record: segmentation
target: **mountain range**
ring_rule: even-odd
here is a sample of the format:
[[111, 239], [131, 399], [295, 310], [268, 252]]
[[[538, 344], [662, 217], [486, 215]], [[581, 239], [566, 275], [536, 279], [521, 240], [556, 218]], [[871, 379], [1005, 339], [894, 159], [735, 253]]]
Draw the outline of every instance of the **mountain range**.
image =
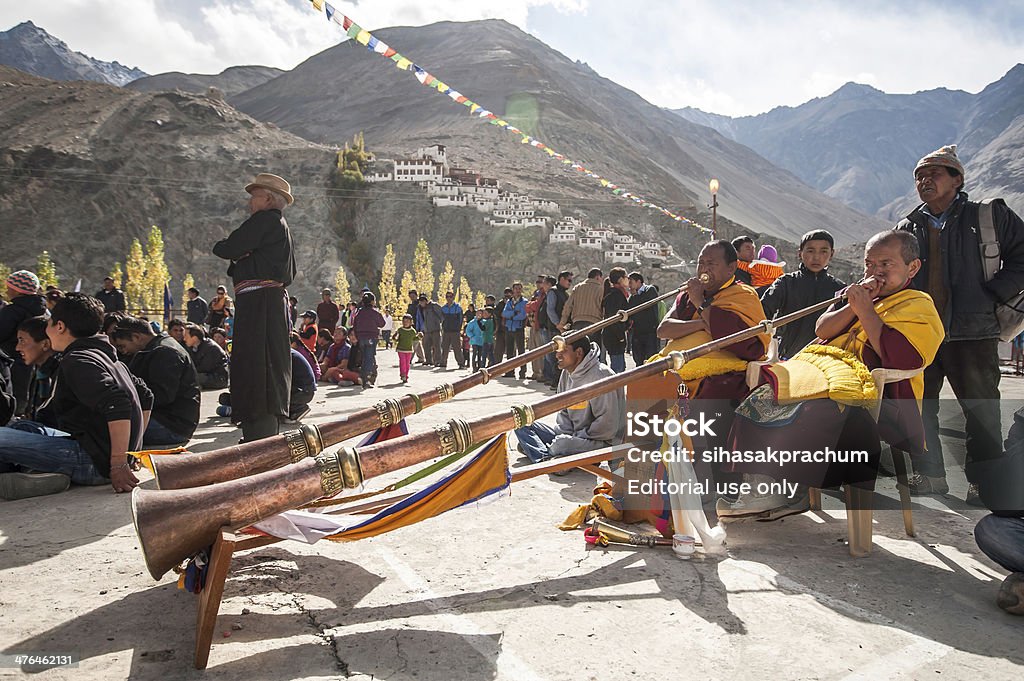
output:
[[121, 86], [148, 75], [137, 68], [129, 68], [117, 62], [104, 62], [72, 50], [63, 42], [29, 20], [0, 33], [0, 64], [13, 66], [30, 74], [61, 81], [84, 80]]
[[[831, 228], [841, 243], [861, 242], [882, 224], [826, 197], [745, 147], [705, 127], [683, 120], [556, 51], [503, 20], [486, 20], [462, 23], [443, 22], [415, 28], [401, 27], [380, 30], [374, 35], [413, 59], [445, 82], [539, 140], [621, 186], [707, 223], [708, 180], [716, 176], [721, 184], [719, 215], [755, 232], [791, 242], [812, 228]], [[484, 124], [413, 78], [351, 40], [315, 55], [287, 73], [229, 99], [243, 112], [316, 142], [337, 144], [359, 129], [375, 147], [398, 152], [437, 142], [448, 145], [450, 154], [494, 177], [505, 177], [519, 187], [561, 192], [584, 202], [613, 201], [606, 190], [521, 142], [517, 136]], [[625, 205], [619, 210], [623, 220], [654, 218]], [[471, 58], [465, 46], [474, 45]]]
[[710, 127], [747, 146], [819, 190], [859, 210], [890, 221], [905, 213], [918, 202], [912, 181], [912, 171], [919, 157], [946, 144], [957, 143], [959, 155], [965, 166], [968, 192], [980, 197], [1001, 196], [1012, 205], [1022, 206], [1024, 179], [1020, 149], [1024, 141], [1020, 133], [1024, 120], [1024, 64], [1019, 64], [977, 94], [941, 88], [909, 94], [888, 94], [866, 85], [847, 83], [829, 96], [817, 98], [796, 107], [779, 107], [761, 115], [732, 118], [688, 108], [673, 111], [683, 118]]
[[129, 89], [147, 92], [171, 91], [176, 90], [201, 94], [205, 94], [212, 87], [218, 89], [226, 96], [232, 96], [262, 84], [284, 73], [281, 69], [263, 66], [234, 66], [214, 75], [198, 74], [188, 74], [180, 72], [169, 72], [140, 78], [127, 84]]
[[[352, 194], [335, 188], [336, 149], [360, 131], [377, 158], [400, 158], [427, 144], [444, 144], [454, 162], [500, 180], [505, 187], [558, 201], [563, 211], [672, 245], [684, 260], [692, 259], [706, 235], [611, 195], [594, 181], [555, 162], [509, 133], [483, 122], [350, 39], [313, 56], [288, 72], [261, 66], [236, 66], [214, 75], [172, 72], [150, 76], [78, 54], [28, 21], [0, 35], [0, 60], [20, 70], [0, 69], [0, 202], [7, 224], [34, 226], [5, 236], [5, 263], [24, 266], [43, 248], [49, 248], [62, 271], [95, 280], [153, 223], [165, 228], [172, 271], [191, 271], [201, 285], [221, 280], [222, 265], [208, 253], [210, 243], [240, 221], [239, 188], [253, 173], [269, 169], [291, 178], [299, 201], [288, 212], [301, 245], [299, 289], [313, 291], [331, 280], [339, 263], [369, 282], [386, 243], [394, 242], [400, 270], [408, 266], [416, 240], [426, 236], [439, 263], [448, 260], [475, 283], [520, 276], [531, 269], [585, 268], [595, 255], [565, 246], [549, 246], [541, 233], [492, 229], [473, 209], [435, 208], [414, 186], [371, 186]], [[502, 20], [381, 29], [376, 35], [470, 98], [546, 144], [627, 189], [710, 227], [708, 180], [720, 180], [718, 226], [721, 237], [747, 233], [781, 246], [787, 260], [801, 232], [828, 228], [845, 247], [861, 242], [914, 202], [910, 171], [920, 154], [956, 140], [968, 165], [968, 189], [998, 192], [1012, 202], [1024, 185], [1024, 165], [1020, 153], [1023, 67], [1019, 66], [977, 95], [941, 89], [912, 95], [889, 95], [864, 85], [848, 84], [830, 96], [757, 116], [734, 119], [691, 109], [674, 112], [658, 107]], [[123, 87], [76, 82], [84, 79], [115, 83]]]

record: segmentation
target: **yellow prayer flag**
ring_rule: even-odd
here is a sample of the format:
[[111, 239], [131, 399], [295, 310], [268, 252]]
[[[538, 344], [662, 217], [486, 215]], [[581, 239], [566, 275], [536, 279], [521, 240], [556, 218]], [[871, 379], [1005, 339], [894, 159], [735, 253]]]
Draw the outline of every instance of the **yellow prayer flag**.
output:
[[360, 44], [367, 45], [371, 36], [371, 35], [367, 30], [362, 30], [357, 34], [356, 39]]
[[323, 6], [324, 0], [312, 0], [313, 5], [317, 11], [321, 11], [323, 10]]
[[470, 108], [471, 108], [471, 113], [474, 113], [481, 107], [477, 104], [473, 103]]
[[412, 62], [404, 57], [402, 57], [396, 61], [396, 67], [401, 70], [408, 70]]

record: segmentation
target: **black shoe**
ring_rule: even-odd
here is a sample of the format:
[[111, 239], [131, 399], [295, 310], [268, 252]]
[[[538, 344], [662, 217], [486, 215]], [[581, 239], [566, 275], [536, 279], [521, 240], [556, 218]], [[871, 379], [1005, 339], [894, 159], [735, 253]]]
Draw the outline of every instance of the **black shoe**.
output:
[[923, 475], [918, 473], [911, 476], [908, 480], [908, 489], [911, 496], [920, 496], [936, 494], [941, 495], [948, 493], [948, 486], [945, 477], [934, 477]]
[[980, 497], [979, 489], [977, 483], [970, 483], [966, 494], [965, 501], [966, 504], [977, 507], [984, 507], [984, 504]]

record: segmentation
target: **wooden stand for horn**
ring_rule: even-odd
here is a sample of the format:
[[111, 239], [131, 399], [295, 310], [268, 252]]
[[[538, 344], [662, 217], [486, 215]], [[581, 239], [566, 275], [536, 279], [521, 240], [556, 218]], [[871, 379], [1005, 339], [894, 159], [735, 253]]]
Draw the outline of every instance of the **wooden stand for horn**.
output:
[[176, 490], [132, 490], [132, 509], [135, 527], [150, 574], [157, 579], [177, 564], [213, 543], [222, 527], [239, 529], [276, 514], [359, 485], [366, 479], [466, 449], [495, 435], [530, 424], [536, 419], [626, 385], [630, 381], [665, 371], [680, 369], [687, 360], [710, 351], [701, 351], [702, 346], [682, 353], [675, 352], [665, 359], [550, 397], [532, 406], [522, 405], [469, 422], [457, 418], [436, 427], [432, 431], [377, 443], [362, 448], [342, 447], [331, 453], [324, 452], [278, 469], [206, 486]]

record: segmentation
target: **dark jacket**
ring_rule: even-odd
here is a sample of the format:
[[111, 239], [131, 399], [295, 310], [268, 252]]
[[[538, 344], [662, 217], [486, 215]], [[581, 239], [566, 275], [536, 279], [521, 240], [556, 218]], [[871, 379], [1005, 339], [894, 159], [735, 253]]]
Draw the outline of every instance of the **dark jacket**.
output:
[[[631, 328], [634, 336], [652, 336], [656, 335], [657, 328], [661, 320], [658, 313], [658, 305], [654, 305], [630, 316]], [[655, 285], [643, 284], [628, 300], [626, 308], [631, 309], [658, 297], [660, 291]]]
[[321, 301], [317, 306], [316, 310], [318, 323], [318, 327], [326, 329], [333, 332], [338, 325], [341, 315], [341, 310], [338, 304], [333, 301]]
[[369, 306], [365, 306], [358, 309], [355, 315], [352, 328], [355, 335], [358, 341], [375, 341], [379, 339], [380, 333], [380, 329], [384, 326], [385, 322], [380, 312], [374, 308]]
[[[601, 330], [603, 345], [607, 352], [611, 354], [624, 354], [626, 347], [626, 332], [627, 324], [623, 322], [617, 322]], [[603, 318], [611, 317], [627, 307], [627, 298], [619, 288], [612, 287], [604, 297], [602, 303]]]
[[[801, 264], [799, 271], [783, 275], [770, 285], [761, 297], [762, 305], [767, 318], [779, 317], [834, 297], [846, 285], [828, 273], [826, 269], [818, 273], [813, 273]], [[825, 311], [803, 317], [780, 328], [776, 334], [779, 338], [779, 351], [782, 358], [790, 358], [806, 345], [816, 338], [815, 327], [817, 321]]]
[[129, 367], [130, 371], [143, 380], [153, 393], [152, 418], [184, 439], [190, 438], [199, 423], [200, 391], [197, 381], [196, 370], [188, 354], [176, 340], [165, 334], [158, 334], [145, 347], [130, 358]]
[[419, 306], [419, 312], [422, 322], [422, 331], [427, 332], [440, 332], [443, 319], [443, 314], [441, 310], [441, 306], [435, 302], [429, 301], [427, 306]]
[[[418, 302], [410, 302], [407, 307], [407, 314], [411, 315], [413, 319], [413, 327], [418, 331], [422, 331], [422, 319], [419, 313], [420, 308], [419, 307]], [[401, 321], [396, 319], [396, 323]]]
[[54, 384], [54, 380], [59, 367], [60, 353], [55, 353], [40, 367], [32, 367], [25, 413], [25, 418], [54, 428], [58, 427], [56, 415], [50, 405]]
[[46, 310], [45, 299], [42, 295], [18, 295], [0, 309], [0, 349], [12, 359], [20, 362], [20, 356], [16, 354], [17, 334], [17, 327], [26, 319], [44, 314]]
[[461, 307], [458, 303], [453, 302], [449, 305], [445, 305], [441, 307], [442, 317], [442, 331], [447, 332], [459, 332], [462, 330], [464, 323], [463, 311]]
[[152, 409], [153, 394], [142, 380], [131, 374], [124, 364], [117, 361], [115, 351], [105, 336], [98, 336], [76, 339], [64, 352], [57, 371], [51, 406], [56, 414], [59, 428], [69, 433], [89, 455], [97, 469], [107, 478], [110, 474], [110, 438], [107, 422], [131, 420], [131, 429], [128, 446], [129, 451], [141, 450], [143, 431], [143, 412]]
[[224, 375], [226, 378], [229, 359], [225, 351], [216, 342], [209, 338], [203, 338], [195, 349], [190, 349], [189, 353], [197, 373]]
[[122, 291], [116, 287], [108, 292], [103, 288], [94, 295], [103, 305], [106, 313], [109, 313], [126, 310], [126, 303], [124, 295]]
[[547, 329], [553, 332], [557, 331], [557, 325], [560, 321], [561, 315], [568, 297], [568, 290], [557, 284], [548, 291], [546, 302], [546, 312], [548, 319], [548, 324]]
[[5, 425], [13, 418], [16, 406], [16, 401], [13, 394], [13, 388], [10, 369], [13, 364], [13, 360], [0, 350], [0, 425]]
[[[991, 281], [985, 282], [979, 247], [978, 204], [969, 200], [965, 191], [960, 193], [948, 210], [948, 217], [940, 232], [944, 287], [948, 294], [948, 302], [939, 313], [944, 325], [947, 341], [991, 339], [1000, 337], [1000, 329], [995, 313], [995, 303], [1006, 301], [1024, 289], [1024, 222], [1000, 200], [992, 201], [993, 220], [1003, 262], [1002, 267]], [[912, 232], [919, 242], [923, 265], [911, 284], [915, 289], [928, 292], [929, 254], [929, 219], [922, 210], [924, 203], [896, 225], [895, 229]]]
[[271, 209], [254, 213], [227, 237], [214, 245], [213, 253], [219, 257], [233, 261], [226, 271], [236, 285], [245, 280], [274, 280], [286, 286], [293, 281], [296, 271], [292, 241], [289, 229], [280, 210]]
[[201, 326], [206, 322], [209, 311], [209, 307], [207, 301], [198, 295], [195, 299], [188, 300], [186, 304], [187, 311], [186, 318], [188, 322]]

